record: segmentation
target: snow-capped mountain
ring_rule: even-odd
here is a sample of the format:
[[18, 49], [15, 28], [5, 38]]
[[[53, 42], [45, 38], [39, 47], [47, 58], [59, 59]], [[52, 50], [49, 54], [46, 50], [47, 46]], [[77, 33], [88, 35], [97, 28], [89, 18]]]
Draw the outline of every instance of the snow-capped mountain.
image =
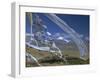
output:
[[58, 40], [62, 40], [68, 43], [69, 42], [71, 41], [67, 39], [64, 39], [64, 37], [60, 36], [56, 39]]
[[[64, 41], [64, 42], [68, 43], [72, 40], [70, 40], [68, 35], [61, 33], [57, 33], [53, 34], [49, 32], [45, 32], [47, 33], [44, 35], [46, 38], [47, 39], [52, 39], [56, 41], [56, 40], [60, 41]], [[29, 38], [30, 36], [34, 37], [34, 34], [30, 35], [32, 34], [28, 33], [26, 35], [26, 41], [31, 40]]]
[[47, 32], [47, 35], [49, 36], [53, 35], [49, 32]]
[[60, 40], [64, 40], [64, 38], [60, 36], [56, 39]]
[[53, 39], [56, 40], [61, 40], [67, 43], [68, 43], [72, 40], [70, 40], [70, 36], [67, 35], [63, 33], [54, 33], [56, 34], [52, 35]]

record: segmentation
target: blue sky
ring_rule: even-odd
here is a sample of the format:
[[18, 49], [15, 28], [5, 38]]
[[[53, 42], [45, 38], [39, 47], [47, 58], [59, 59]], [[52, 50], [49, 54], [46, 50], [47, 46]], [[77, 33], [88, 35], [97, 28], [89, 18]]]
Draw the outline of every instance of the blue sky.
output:
[[[62, 19], [64, 21], [73, 29], [78, 33], [81, 35], [83, 35], [85, 37], [89, 37], [89, 15], [76, 15], [72, 14], [74, 15], [70, 14], [55, 14]], [[50, 20], [42, 13], [37, 13], [41, 19], [42, 19], [44, 24], [48, 27], [48, 31], [52, 33], [52, 34], [57, 33], [64, 33], [64, 31], [57, 26], [59, 25], [57, 25]], [[28, 17], [26, 17], [26, 32], [29, 33], [30, 31], [30, 25]]]

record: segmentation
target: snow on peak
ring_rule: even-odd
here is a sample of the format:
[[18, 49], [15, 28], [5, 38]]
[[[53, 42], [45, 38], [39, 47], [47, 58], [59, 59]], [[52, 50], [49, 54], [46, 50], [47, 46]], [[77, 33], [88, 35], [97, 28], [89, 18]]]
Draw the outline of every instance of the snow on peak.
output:
[[60, 36], [56, 39], [61, 40], [62, 40], [68, 43], [69, 41], [70, 43], [70, 40], [64, 39], [65, 38]]
[[52, 35], [50, 32], [47, 32], [47, 33], [49, 36]]
[[63, 40], [64, 38], [60, 36], [61, 37], [56, 38], [59, 40]]
[[68, 43], [69, 41], [70, 43], [70, 40], [64, 39], [64, 41]]

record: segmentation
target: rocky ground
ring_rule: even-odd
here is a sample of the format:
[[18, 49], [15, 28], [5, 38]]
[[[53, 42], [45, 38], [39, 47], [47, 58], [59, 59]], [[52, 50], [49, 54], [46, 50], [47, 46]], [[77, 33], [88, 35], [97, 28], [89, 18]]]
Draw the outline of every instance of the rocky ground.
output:
[[[38, 59], [40, 60], [38, 60], [41, 65], [44, 66], [56, 66], [69, 65], [78, 65], [82, 64], [80, 65], [89, 64], [89, 59], [85, 60], [79, 58], [79, 53], [75, 52], [69, 52], [71, 51], [65, 52], [64, 50], [63, 54], [63, 58], [67, 61], [63, 61], [65, 60], [59, 58], [51, 53], [37, 50], [32, 48], [26, 47], [26, 52], [27, 52], [34, 56]], [[28, 62], [26, 60], [26, 67], [37, 67], [38, 65], [36, 63]], [[72, 55], [68, 55], [68, 53], [70, 54]], [[74, 53], [74, 55], [71, 54]]]

